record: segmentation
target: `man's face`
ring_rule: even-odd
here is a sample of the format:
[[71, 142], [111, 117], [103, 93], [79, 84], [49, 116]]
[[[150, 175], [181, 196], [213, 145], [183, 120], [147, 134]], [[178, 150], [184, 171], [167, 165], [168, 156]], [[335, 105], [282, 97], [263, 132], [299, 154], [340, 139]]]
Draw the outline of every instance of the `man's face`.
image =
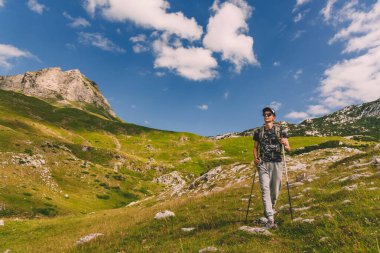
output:
[[264, 120], [265, 123], [269, 123], [274, 121], [275, 119], [275, 117], [273, 113], [269, 111], [265, 111], [263, 114]]

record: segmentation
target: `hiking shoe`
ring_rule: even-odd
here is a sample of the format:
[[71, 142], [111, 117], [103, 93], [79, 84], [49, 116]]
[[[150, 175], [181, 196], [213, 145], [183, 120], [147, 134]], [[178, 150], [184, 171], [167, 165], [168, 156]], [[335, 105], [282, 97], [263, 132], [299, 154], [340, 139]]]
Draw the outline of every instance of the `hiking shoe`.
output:
[[269, 229], [273, 229], [278, 227], [276, 223], [275, 223], [273, 219], [269, 219], [267, 223], [265, 225], [266, 228]]

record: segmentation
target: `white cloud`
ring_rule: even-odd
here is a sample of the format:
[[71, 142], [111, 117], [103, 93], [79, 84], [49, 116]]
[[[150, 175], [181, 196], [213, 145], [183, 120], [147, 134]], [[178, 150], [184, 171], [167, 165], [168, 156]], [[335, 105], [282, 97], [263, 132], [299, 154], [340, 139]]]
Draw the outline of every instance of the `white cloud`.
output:
[[228, 91], [224, 93], [224, 99], [228, 100], [227, 99], [229, 98], [230, 94], [230, 92]]
[[206, 49], [197, 47], [174, 47], [170, 46], [166, 38], [162, 38], [157, 40], [153, 43], [153, 49], [156, 55], [156, 58], [154, 64], [154, 68], [167, 68], [173, 70], [178, 74], [188, 79], [197, 81], [211, 79], [215, 78], [217, 74], [216, 69], [217, 65], [217, 61], [212, 57], [212, 52]]
[[136, 53], [141, 53], [146, 52], [150, 50], [150, 48], [141, 44], [136, 44], [132, 46], [133, 51]]
[[11, 62], [10, 63], [11, 60], [24, 57], [25, 58], [29, 58], [34, 57], [30, 52], [22, 50], [17, 48], [12, 45], [4, 44], [0, 44], [0, 67], [9, 68], [13, 66]]
[[142, 34], [140, 34], [136, 36], [130, 38], [129, 40], [134, 43], [142, 42], [146, 42], [146, 35]]
[[127, 21], [131, 21], [140, 26], [147, 28], [151, 28], [169, 33], [178, 35], [179, 37], [194, 40], [200, 39], [203, 32], [202, 27], [198, 25], [194, 18], [186, 18], [182, 12], [168, 13], [170, 6], [169, 2], [165, 0], [86, 0], [85, 5], [86, 10], [92, 15], [95, 15], [96, 10], [99, 9], [103, 16], [108, 20], [122, 22]]
[[334, 11], [333, 6], [336, 1], [332, 0], [328, 0], [326, 7], [321, 12], [328, 24], [331, 20], [334, 25], [341, 23], [347, 25], [336, 33], [329, 42], [330, 44], [342, 41], [346, 43], [342, 53], [345, 54], [349, 53], [346, 59], [338, 62], [325, 70], [324, 75], [318, 89], [319, 95], [317, 100], [319, 104], [308, 106], [307, 112], [292, 112], [288, 114], [289, 118], [303, 118], [300, 116], [315, 116], [325, 114], [333, 110], [352, 104], [372, 101], [379, 98], [380, 90], [380, 66], [379, 62], [380, 56], [380, 1], [375, 2], [366, 12], [362, 10], [363, 5], [359, 5], [357, 0], [353, 0], [347, 3], [339, 10]]
[[146, 120], [144, 122], [145, 125], [150, 125], [150, 122]]
[[302, 35], [304, 32], [305, 34], [305, 30], [300, 30], [296, 31], [292, 39], [291, 40], [293, 41], [299, 39]]
[[147, 43], [147, 37], [143, 34], [139, 34], [139, 35], [132, 37], [129, 40], [133, 43], [135, 43], [132, 48], [135, 53], [141, 53], [146, 52], [150, 50], [150, 48]]
[[247, 19], [251, 16], [252, 9], [244, 0], [229, 0], [220, 5], [218, 1], [215, 1], [212, 8], [215, 12], [214, 16], [210, 17], [207, 27], [207, 33], [203, 40], [203, 45], [212, 51], [222, 53], [222, 59], [230, 62], [235, 65], [235, 69], [238, 73], [244, 65], [249, 64], [260, 65], [256, 58], [253, 51], [253, 45], [254, 41], [252, 37], [245, 35], [244, 33], [248, 32], [248, 28]]
[[312, 1], [313, 0], [296, 0], [296, 4], [293, 10], [294, 13], [299, 7], [308, 3]]
[[79, 17], [75, 18], [68, 14], [69, 13], [63, 12], [63, 16], [72, 21], [69, 25], [70, 26], [74, 28], [85, 28], [91, 26], [89, 22], [85, 19], [81, 17]]
[[39, 14], [43, 14], [44, 10], [46, 10], [47, 9], [45, 5], [38, 3], [37, 0], [28, 0], [27, 5], [28, 6], [30, 10]]
[[5, 3], [5, 0], [0, 0], [0, 7], [4, 7]]
[[[159, 71], [155, 73], [156, 76], [161, 77], [165, 76], [167, 74], [165, 72], [161, 72]], [[166, 91], [165, 89], [164, 91]]]
[[322, 105], [310, 105], [312, 106], [308, 106], [308, 110], [307, 111], [309, 114], [314, 116], [321, 115], [329, 113], [329, 109]]
[[273, 101], [270, 103], [270, 107], [274, 109], [276, 111], [277, 111], [281, 108], [282, 104], [282, 103], [275, 101]]
[[308, 114], [304, 112], [299, 112], [293, 111], [285, 115], [286, 118], [295, 119], [305, 119], [309, 117], [309, 115]]
[[303, 73], [303, 70], [302, 69], [298, 69], [293, 76], [294, 79], [297, 80], [298, 80]]
[[302, 12], [297, 13], [295, 17], [293, 19], [294, 22], [297, 23], [303, 19], [304, 19], [306, 15], [310, 10], [311, 9], [308, 9]]
[[110, 40], [102, 35], [103, 34], [96, 33], [92, 33], [80, 32], [81, 33], [78, 33], [79, 37], [78, 39], [80, 43], [84, 44], [85, 45], [91, 45], [101, 49], [105, 51], [116, 52], [121, 53], [125, 53], [125, 49], [121, 48], [115, 44]]
[[341, 107], [355, 103], [372, 101], [379, 98], [380, 90], [380, 66], [379, 62], [380, 56], [380, 1], [375, 2], [368, 11], [364, 11], [360, 10], [361, 6], [356, 4], [354, 0], [345, 6], [334, 16], [339, 16], [341, 22], [349, 23], [346, 27], [340, 30], [332, 39], [329, 43], [334, 43], [338, 41], [346, 42], [343, 53], [360, 53], [339, 62], [325, 70], [323, 79], [320, 85], [320, 103], [332, 109], [337, 107]]
[[273, 66], [277, 67], [281, 65], [282, 64], [278, 61], [274, 61], [276, 62], [273, 62]]
[[321, 10], [321, 14], [323, 15], [324, 19], [326, 22], [330, 21], [331, 17], [331, 14], [333, 10], [333, 5], [338, 1], [336, 0], [327, 0], [326, 6]]
[[209, 110], [208, 109], [208, 105], [206, 104], [201, 104], [203, 105], [198, 105], [197, 108], [203, 111]]

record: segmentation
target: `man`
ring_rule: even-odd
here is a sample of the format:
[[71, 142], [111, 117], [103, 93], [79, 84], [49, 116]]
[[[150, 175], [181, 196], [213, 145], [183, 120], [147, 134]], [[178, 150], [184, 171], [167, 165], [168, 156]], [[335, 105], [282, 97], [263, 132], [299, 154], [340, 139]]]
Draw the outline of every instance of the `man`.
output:
[[256, 130], [253, 135], [254, 143], [253, 156], [254, 154], [254, 161], [257, 166], [264, 208], [264, 213], [268, 221], [266, 225], [269, 228], [276, 227], [274, 216], [275, 213], [274, 208], [280, 191], [282, 174], [282, 144], [287, 152], [291, 150], [288, 140], [288, 135], [285, 129], [278, 125], [274, 124], [276, 116], [274, 109], [268, 107], [263, 108], [264, 126]]

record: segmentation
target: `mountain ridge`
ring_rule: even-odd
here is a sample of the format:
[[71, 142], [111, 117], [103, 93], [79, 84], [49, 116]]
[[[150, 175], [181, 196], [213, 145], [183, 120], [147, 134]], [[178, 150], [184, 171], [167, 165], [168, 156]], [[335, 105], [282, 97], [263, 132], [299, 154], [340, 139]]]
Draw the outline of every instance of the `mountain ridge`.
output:
[[20, 92], [26, 95], [44, 99], [57, 104], [61, 106], [78, 107], [81, 109], [94, 112], [99, 110], [106, 113], [102, 113], [109, 118], [117, 118], [106, 98], [102, 94], [95, 82], [90, 80], [77, 69], [62, 71], [62, 69], [58, 67], [52, 67], [34, 71], [29, 71], [25, 73], [11, 76], [0, 76], [0, 89], [11, 91]]
[[[380, 138], [380, 134], [378, 128], [380, 125], [380, 98], [370, 102], [354, 105], [347, 106], [339, 110], [320, 117], [305, 120], [298, 124], [294, 124], [283, 121], [277, 123], [282, 124], [289, 129], [290, 136], [331, 136], [335, 135], [340, 136], [346, 136], [352, 138], [363, 138], [359, 136], [368, 136], [365, 138], [373, 138], [377, 139]], [[231, 138], [241, 136], [252, 136], [254, 131], [261, 126], [259, 126], [239, 132], [230, 132], [210, 137], [214, 139], [218, 139]]]

